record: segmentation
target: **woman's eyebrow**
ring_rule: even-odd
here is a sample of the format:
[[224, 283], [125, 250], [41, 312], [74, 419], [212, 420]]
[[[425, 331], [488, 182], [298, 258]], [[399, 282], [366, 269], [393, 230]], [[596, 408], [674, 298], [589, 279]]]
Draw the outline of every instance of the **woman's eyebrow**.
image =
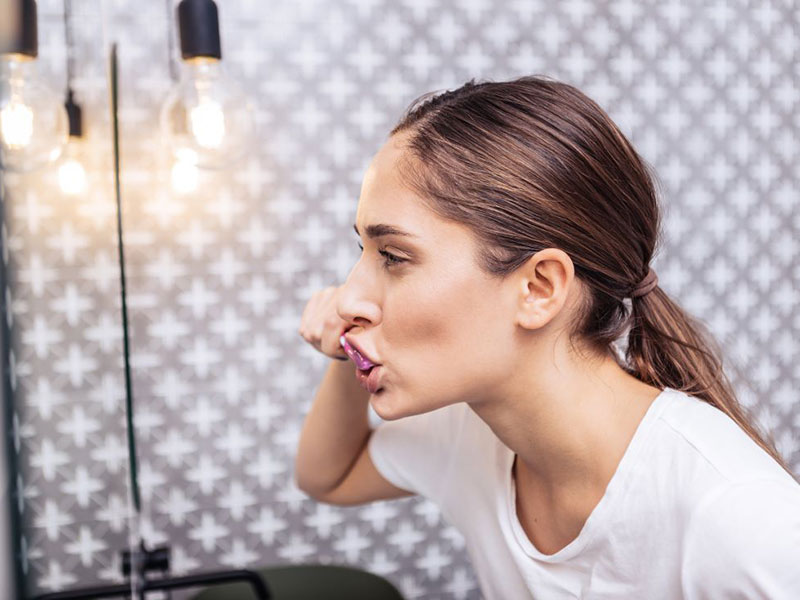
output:
[[[394, 226], [386, 224], [373, 224], [366, 226], [366, 234], [371, 239], [389, 235], [395, 235], [409, 237], [416, 237], [418, 236], [402, 230]], [[357, 235], [361, 235], [356, 224], [354, 224], [354, 229]]]

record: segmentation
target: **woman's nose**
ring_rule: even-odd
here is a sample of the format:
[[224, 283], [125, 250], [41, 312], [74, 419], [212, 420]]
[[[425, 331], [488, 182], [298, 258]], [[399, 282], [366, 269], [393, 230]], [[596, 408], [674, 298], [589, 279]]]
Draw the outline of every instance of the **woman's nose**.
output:
[[373, 326], [380, 322], [381, 312], [377, 303], [366, 295], [364, 287], [355, 280], [352, 271], [341, 288], [337, 297], [337, 312], [340, 318], [352, 325]]

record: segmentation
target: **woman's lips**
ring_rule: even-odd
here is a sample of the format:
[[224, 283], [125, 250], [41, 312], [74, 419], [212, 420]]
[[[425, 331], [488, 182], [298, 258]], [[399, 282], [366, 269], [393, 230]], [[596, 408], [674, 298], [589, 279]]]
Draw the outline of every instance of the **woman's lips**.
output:
[[380, 366], [375, 366], [367, 371], [359, 369], [356, 372], [356, 377], [361, 385], [371, 394], [377, 393], [380, 388], [379, 384], [380, 374], [379, 372], [381, 368]]
[[361, 385], [373, 395], [379, 391], [380, 365], [374, 363], [361, 353], [357, 347], [346, 339], [344, 334], [342, 334], [339, 341], [343, 349], [348, 356], [357, 365], [356, 377]]

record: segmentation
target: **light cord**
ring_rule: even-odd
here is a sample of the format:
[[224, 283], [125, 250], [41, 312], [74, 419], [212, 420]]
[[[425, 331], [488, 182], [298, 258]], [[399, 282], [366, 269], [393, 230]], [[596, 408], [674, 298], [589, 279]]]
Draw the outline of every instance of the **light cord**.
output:
[[173, 82], [178, 80], [179, 76], [176, 64], [175, 63], [175, 40], [174, 7], [173, 0], [166, 0], [165, 2], [167, 14], [167, 27], [168, 65], [170, 78]]
[[63, 14], [66, 54], [66, 66], [67, 76], [66, 87], [67, 95], [72, 94], [72, 84], [74, 76], [74, 63], [73, 36], [71, 19], [72, 13], [72, 4], [71, 0], [64, 0], [64, 9]]

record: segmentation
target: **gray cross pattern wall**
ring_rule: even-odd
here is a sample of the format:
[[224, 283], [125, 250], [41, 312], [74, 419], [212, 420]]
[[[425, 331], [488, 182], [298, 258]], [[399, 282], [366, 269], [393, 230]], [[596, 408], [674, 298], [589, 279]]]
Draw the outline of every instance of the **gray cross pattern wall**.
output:
[[[663, 289], [709, 326], [724, 350], [725, 366], [742, 402], [774, 440], [795, 473], [800, 472], [800, 376], [798, 147], [798, 8], [794, 1], [620, 0], [600, 1], [398, 0], [218, 0], [224, 64], [256, 103], [257, 140], [243, 161], [229, 169], [200, 172], [196, 192], [174, 192], [158, 125], [159, 108], [171, 86], [165, 2], [75, 0], [74, 5], [75, 91], [84, 108], [86, 139], [80, 149], [89, 176], [89, 190], [77, 199], [60, 193], [55, 170], [5, 175], [3, 243], [9, 278], [13, 433], [20, 473], [15, 497], [25, 577], [31, 594], [121, 580], [119, 552], [128, 544], [127, 472], [120, 314], [107, 75], [107, 45], [116, 40], [119, 54], [122, 182], [135, 404], [145, 538], [150, 545], [171, 544], [174, 574], [237, 567], [317, 562], [355, 565], [387, 577], [408, 598], [473, 600], [482, 597], [460, 533], [445, 522], [435, 504], [417, 497], [345, 508], [316, 503], [295, 487], [292, 471], [299, 431], [328, 362], [296, 334], [303, 307], [314, 290], [342, 283], [359, 254], [352, 228], [364, 169], [410, 101], [425, 92], [456, 87], [471, 78], [501, 80], [528, 74], [545, 74], [578, 86], [607, 110], [657, 173], [664, 212], [663, 242], [653, 264]], [[61, 0], [39, 0], [40, 68], [56, 89], [63, 89], [66, 72]]]

